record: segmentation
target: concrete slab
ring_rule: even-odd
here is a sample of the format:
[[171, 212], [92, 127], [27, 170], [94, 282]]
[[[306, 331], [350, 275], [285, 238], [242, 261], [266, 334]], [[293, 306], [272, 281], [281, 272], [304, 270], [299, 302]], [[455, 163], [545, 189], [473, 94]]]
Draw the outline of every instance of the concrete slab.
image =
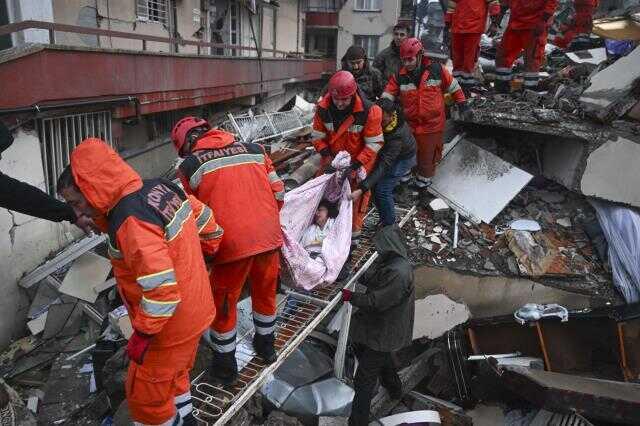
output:
[[[640, 142], [619, 136], [615, 139], [607, 142], [598, 148], [589, 155], [586, 162], [586, 167], [582, 176], [580, 188], [583, 194], [593, 196], [607, 200], [624, 203], [635, 206], [640, 206], [640, 176], [637, 161], [640, 156]], [[638, 70], [640, 74], [640, 64]]]
[[94, 303], [98, 295], [94, 289], [98, 285], [103, 284], [111, 269], [111, 264], [109, 260], [94, 253], [88, 252], [76, 259], [66, 275], [59, 289], [60, 292], [86, 301], [90, 303]]
[[463, 304], [454, 302], [443, 294], [437, 294], [421, 299], [415, 301], [415, 316], [413, 332], [413, 340], [424, 337], [432, 339], [442, 336], [446, 332], [454, 327], [467, 321], [470, 317], [470, 310]]
[[557, 303], [570, 309], [577, 309], [591, 307], [599, 302], [586, 296], [557, 289], [539, 284], [527, 279], [518, 279], [503, 277], [480, 277], [462, 274], [446, 269], [427, 267], [420, 267], [415, 270], [415, 278], [416, 298], [423, 298], [428, 295], [445, 294], [451, 299], [466, 304], [473, 318], [484, 318], [502, 315], [510, 315], [525, 303], [538, 303], [542, 304]]
[[603, 121], [609, 121], [623, 115], [631, 109], [638, 101], [637, 95], [632, 93], [637, 80], [640, 76], [640, 47], [636, 47], [630, 54], [619, 59], [592, 77], [590, 86], [585, 90], [580, 98], [580, 102], [587, 113]]

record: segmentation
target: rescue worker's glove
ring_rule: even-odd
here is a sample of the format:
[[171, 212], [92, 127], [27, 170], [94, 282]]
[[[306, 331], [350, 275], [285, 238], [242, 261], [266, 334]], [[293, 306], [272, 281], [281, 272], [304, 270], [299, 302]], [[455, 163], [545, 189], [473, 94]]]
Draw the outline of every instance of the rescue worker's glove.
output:
[[144, 357], [150, 345], [153, 336], [142, 333], [135, 330], [129, 340], [126, 348], [126, 352], [130, 360], [140, 365], [143, 363]]
[[332, 155], [331, 150], [329, 147], [328, 147], [321, 149], [319, 152], [322, 157], [329, 157]]
[[357, 182], [361, 182], [366, 179], [367, 175], [367, 172], [363, 165], [359, 161], [355, 160], [353, 160], [350, 166], [350, 170], [355, 173], [354, 174], [357, 181]]
[[342, 301], [345, 302], [349, 302], [351, 299], [353, 295], [353, 293], [352, 291], [345, 288], [346, 289], [342, 289]]
[[324, 173], [325, 174], [332, 174], [336, 172], [337, 170], [331, 165], [329, 165], [325, 168]]

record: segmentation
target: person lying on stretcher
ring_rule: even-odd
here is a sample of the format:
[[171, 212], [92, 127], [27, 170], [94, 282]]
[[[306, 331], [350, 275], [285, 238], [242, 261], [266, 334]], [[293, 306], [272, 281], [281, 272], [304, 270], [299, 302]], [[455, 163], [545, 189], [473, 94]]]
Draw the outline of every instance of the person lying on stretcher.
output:
[[309, 252], [312, 258], [316, 258], [322, 251], [322, 245], [325, 238], [334, 224], [335, 219], [338, 215], [338, 208], [327, 200], [322, 200], [318, 206], [315, 214], [314, 221], [305, 231], [302, 237], [301, 242], [302, 246]]

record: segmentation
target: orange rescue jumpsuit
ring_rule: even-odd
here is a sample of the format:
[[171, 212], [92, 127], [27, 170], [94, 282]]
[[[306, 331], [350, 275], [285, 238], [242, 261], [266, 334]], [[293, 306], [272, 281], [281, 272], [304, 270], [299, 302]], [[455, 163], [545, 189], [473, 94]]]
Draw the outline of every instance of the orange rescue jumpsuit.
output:
[[197, 140], [190, 155], [181, 163], [178, 173], [184, 188], [215, 211], [217, 220], [223, 228], [226, 234], [215, 257], [212, 273], [212, 282], [217, 312], [216, 320], [211, 324], [211, 339], [215, 350], [221, 354], [235, 351], [237, 311], [236, 306], [246, 279], [250, 280], [254, 325], [257, 334], [268, 335], [274, 333], [276, 318], [276, 290], [280, 264], [279, 248], [282, 244], [282, 234], [279, 218], [279, 211], [284, 198], [284, 187], [263, 147], [257, 144], [236, 142], [232, 134], [213, 128]]
[[120, 295], [127, 308], [135, 331], [154, 336], [142, 364], [130, 363], [126, 384], [126, 393], [130, 414], [133, 420], [146, 424], [161, 424], [175, 418], [178, 406], [182, 417], [191, 411], [191, 402], [189, 372], [193, 365], [200, 336], [214, 318], [215, 310], [203, 253], [214, 255], [223, 232], [216, 223], [211, 210], [193, 197], [189, 197], [177, 186], [168, 180], [160, 179], [143, 180], [113, 149], [99, 139], [88, 139], [80, 144], [71, 154], [71, 165], [74, 181], [91, 206], [99, 212], [96, 222], [105, 226], [109, 241], [108, 250]]
[[444, 93], [450, 94], [456, 103], [465, 103], [465, 96], [458, 82], [447, 69], [436, 62], [432, 62], [424, 55], [422, 62], [422, 73], [416, 81], [404, 66], [398, 74], [391, 77], [382, 96], [395, 101], [398, 97], [407, 121], [411, 128], [417, 143], [417, 168], [416, 183], [418, 187], [425, 187], [429, 185], [431, 178], [435, 175], [436, 167], [442, 157], [443, 141], [443, 132], [446, 121]]
[[[367, 173], [371, 172], [375, 164], [376, 157], [384, 142], [381, 124], [382, 114], [380, 107], [362, 98], [356, 92], [351, 112], [336, 129], [330, 112], [331, 98], [329, 94], [324, 95], [318, 103], [313, 122], [313, 129], [312, 138], [315, 149], [319, 152], [329, 148], [333, 157], [340, 151], [346, 151], [351, 155], [352, 161], [357, 161], [362, 164]], [[359, 235], [367, 210], [371, 193], [367, 192], [354, 202], [352, 228], [354, 237]], [[320, 173], [329, 165], [332, 159], [331, 157], [323, 157]], [[354, 173], [350, 180], [352, 191], [359, 187]]]

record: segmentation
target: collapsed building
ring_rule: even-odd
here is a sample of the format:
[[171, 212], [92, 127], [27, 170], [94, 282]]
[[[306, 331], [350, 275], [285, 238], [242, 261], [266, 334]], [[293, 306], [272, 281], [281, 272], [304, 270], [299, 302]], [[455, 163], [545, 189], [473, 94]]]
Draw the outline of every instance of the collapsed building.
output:
[[[542, 425], [639, 424], [640, 282], [637, 269], [640, 238], [638, 232], [640, 200], [636, 162], [640, 136], [640, 46], [624, 57], [609, 60], [601, 49], [550, 55], [546, 93], [474, 96], [470, 101], [473, 113], [467, 121], [452, 116], [444, 156], [430, 191], [434, 198], [424, 203], [415, 191], [398, 205], [398, 214], [416, 270], [416, 320], [413, 345], [399, 354], [405, 397], [394, 402], [381, 387], [373, 403], [372, 414], [382, 425], [415, 421], [449, 424], [527, 424]], [[115, 293], [103, 236], [92, 236], [69, 245], [20, 278], [19, 285], [28, 297], [29, 336], [14, 341], [0, 357], [0, 373], [8, 392], [0, 394], [0, 419], [21, 424], [128, 424], [123, 385], [127, 363], [122, 349], [132, 329]], [[340, 303], [340, 288], [357, 285], [358, 278], [376, 259], [370, 240], [377, 218], [373, 209], [365, 220], [364, 239], [349, 261], [349, 277], [331, 285], [305, 290], [283, 284], [279, 296], [277, 362], [269, 367], [256, 358], [251, 345], [251, 323], [248, 299], [241, 301], [237, 353], [241, 379], [237, 385], [225, 387], [209, 384], [206, 371], [212, 352], [203, 340], [192, 376], [196, 418], [206, 424], [345, 424], [354, 390], [351, 386], [357, 364], [348, 343], [349, 309]], [[289, 190], [313, 178], [319, 163], [307, 137], [315, 93], [305, 96], [263, 105], [264, 111], [237, 106], [230, 114], [218, 114], [214, 121], [240, 138], [265, 144]], [[46, 49], [16, 53], [21, 57], [53, 54]], [[133, 121], [136, 104], [122, 107]], [[299, 85], [287, 89], [305, 95]], [[309, 80], [320, 78], [320, 67]], [[168, 161], [167, 177], [175, 167]]]

